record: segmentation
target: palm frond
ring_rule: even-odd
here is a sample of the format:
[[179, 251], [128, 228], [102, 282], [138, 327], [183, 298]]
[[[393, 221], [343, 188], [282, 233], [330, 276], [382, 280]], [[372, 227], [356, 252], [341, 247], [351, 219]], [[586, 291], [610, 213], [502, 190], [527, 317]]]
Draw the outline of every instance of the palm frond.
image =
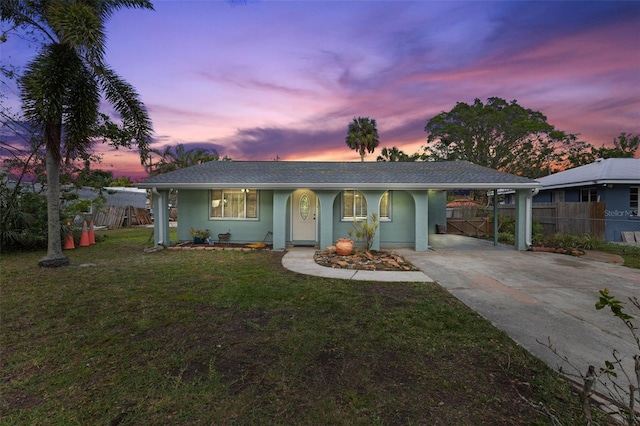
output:
[[104, 28], [104, 22], [89, 3], [81, 2], [72, 2], [52, 1], [47, 12], [47, 19], [48, 23], [59, 39], [59, 43], [67, 45], [76, 50], [80, 56], [93, 63], [101, 63], [104, 57], [106, 40]]
[[100, 66], [95, 69], [96, 75], [100, 82], [106, 98], [120, 115], [123, 123], [123, 127], [131, 129], [140, 153], [141, 164], [144, 164], [148, 156], [152, 132], [152, 124], [147, 111], [134, 88], [128, 83], [121, 78], [112, 70], [105, 66]]
[[122, 8], [143, 9], [154, 10], [152, 2], [148, 0], [104, 0], [99, 3], [99, 7], [97, 10], [97, 12], [103, 21], [108, 19], [112, 14], [114, 12]]

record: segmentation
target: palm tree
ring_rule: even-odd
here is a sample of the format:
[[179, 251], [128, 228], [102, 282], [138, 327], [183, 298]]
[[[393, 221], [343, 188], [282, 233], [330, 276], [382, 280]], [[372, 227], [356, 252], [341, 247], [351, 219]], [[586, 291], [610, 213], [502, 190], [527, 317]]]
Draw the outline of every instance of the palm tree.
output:
[[410, 157], [405, 153], [401, 150], [394, 146], [395, 147], [389, 148], [383, 148], [380, 155], [376, 158], [378, 162], [399, 162], [410, 161]]
[[375, 119], [371, 119], [367, 117], [359, 117], [352, 120], [348, 127], [348, 133], [346, 139], [346, 143], [350, 148], [359, 152], [362, 163], [367, 152], [372, 154], [379, 143], [379, 138]]
[[150, 175], [153, 176], [165, 173], [179, 169], [211, 161], [215, 161], [219, 160], [219, 154], [215, 149], [197, 148], [186, 150], [183, 144], [177, 144], [174, 149], [172, 146], [165, 146], [163, 150], [151, 149], [149, 152], [160, 156], [159, 162], [148, 166]]
[[154, 9], [149, 0], [3, 0], [0, 4], [0, 20], [27, 34], [45, 40], [38, 54], [28, 65], [20, 81], [22, 108], [26, 118], [41, 129], [44, 135], [46, 150], [47, 192], [48, 204], [48, 245], [47, 256], [39, 261], [39, 266], [61, 266], [70, 262], [62, 253], [60, 226], [60, 169], [63, 157], [67, 160], [78, 155], [85, 153], [94, 141], [92, 137], [98, 118], [101, 95], [120, 113], [123, 128], [129, 129], [133, 140], [119, 142], [127, 147], [134, 143], [138, 145], [142, 161], [146, 159], [152, 131], [150, 119], [134, 88], [120, 77], [104, 63], [106, 36], [104, 32], [106, 22], [113, 12], [122, 8], [139, 8]]

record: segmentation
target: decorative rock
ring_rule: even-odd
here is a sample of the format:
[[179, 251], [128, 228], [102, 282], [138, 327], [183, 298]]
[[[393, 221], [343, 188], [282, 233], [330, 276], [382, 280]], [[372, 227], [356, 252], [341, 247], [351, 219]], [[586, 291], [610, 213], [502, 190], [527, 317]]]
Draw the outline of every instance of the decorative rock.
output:
[[403, 271], [417, 271], [419, 270], [396, 254], [378, 251], [370, 251], [368, 255], [364, 253], [358, 253], [348, 256], [338, 256], [337, 254], [324, 251], [317, 251], [314, 256], [314, 260], [320, 265], [333, 268], [357, 270]]

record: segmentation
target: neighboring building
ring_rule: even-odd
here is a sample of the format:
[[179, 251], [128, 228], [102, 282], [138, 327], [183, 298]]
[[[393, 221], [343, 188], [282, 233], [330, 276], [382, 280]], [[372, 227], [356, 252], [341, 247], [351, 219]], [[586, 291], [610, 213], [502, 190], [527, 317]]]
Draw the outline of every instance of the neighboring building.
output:
[[138, 208], [147, 208], [147, 191], [143, 189], [139, 189], [134, 187], [105, 187], [100, 190], [89, 187], [83, 187], [74, 190], [78, 195], [79, 199], [84, 200], [93, 200], [102, 195], [105, 199], [105, 206], [126, 207], [130, 206]]
[[598, 159], [590, 164], [575, 168], [537, 179], [542, 185], [537, 195], [533, 198], [533, 202], [556, 202], [560, 203], [579, 202], [605, 202], [604, 218], [605, 222], [605, 240], [610, 241], [622, 241], [622, 232], [629, 231], [640, 231], [639, 201], [640, 181], [640, 159], [626, 158]]
[[155, 213], [155, 244], [169, 246], [168, 196], [171, 189], [177, 190], [179, 203], [178, 240], [190, 240], [189, 228], [208, 229], [212, 235], [230, 232], [232, 242], [248, 243], [260, 241], [271, 231], [273, 249], [283, 249], [291, 245], [329, 246], [352, 230], [354, 219], [361, 220], [375, 212], [381, 220], [372, 248], [409, 246], [420, 252], [428, 250], [428, 233], [436, 233], [436, 224], [446, 224], [446, 191], [457, 189], [512, 189], [516, 193], [517, 224], [516, 249], [526, 250], [530, 241], [532, 190], [540, 185], [535, 181], [486, 168], [465, 161], [443, 162], [297, 162], [279, 161], [267, 162], [213, 161], [149, 178], [137, 187], [151, 189]]

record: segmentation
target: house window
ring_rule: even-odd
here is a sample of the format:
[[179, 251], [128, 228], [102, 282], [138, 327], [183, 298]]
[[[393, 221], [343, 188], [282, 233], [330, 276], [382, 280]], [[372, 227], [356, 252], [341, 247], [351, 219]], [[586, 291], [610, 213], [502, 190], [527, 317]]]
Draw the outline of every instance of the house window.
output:
[[342, 192], [342, 220], [349, 220], [366, 219], [367, 215], [367, 207], [366, 200], [363, 194], [355, 190], [347, 190]]
[[581, 194], [580, 201], [583, 202], [595, 202], [599, 201], [596, 188], [583, 188], [585, 189], [581, 189]]
[[563, 190], [556, 190], [558, 191], [553, 191], [552, 196], [552, 202], [556, 202], [558, 203], [565, 202], [565, 191]]
[[[342, 192], [342, 220], [361, 220], [367, 218], [367, 204], [364, 195], [358, 191], [354, 190], [350, 190]], [[379, 218], [382, 220], [391, 220], [391, 198], [390, 191], [386, 191], [382, 196], [380, 202], [380, 209]]]
[[210, 217], [220, 219], [256, 219], [258, 216], [258, 194], [257, 190], [251, 189], [227, 189], [221, 190], [211, 190], [211, 210]]
[[629, 188], [630, 194], [630, 208], [631, 212], [630, 216], [634, 217], [638, 217], [639, 215], [639, 196], [640, 188], [638, 187], [631, 187]]
[[383, 195], [380, 202], [380, 220], [391, 220], [391, 196], [390, 191], [386, 191]]

